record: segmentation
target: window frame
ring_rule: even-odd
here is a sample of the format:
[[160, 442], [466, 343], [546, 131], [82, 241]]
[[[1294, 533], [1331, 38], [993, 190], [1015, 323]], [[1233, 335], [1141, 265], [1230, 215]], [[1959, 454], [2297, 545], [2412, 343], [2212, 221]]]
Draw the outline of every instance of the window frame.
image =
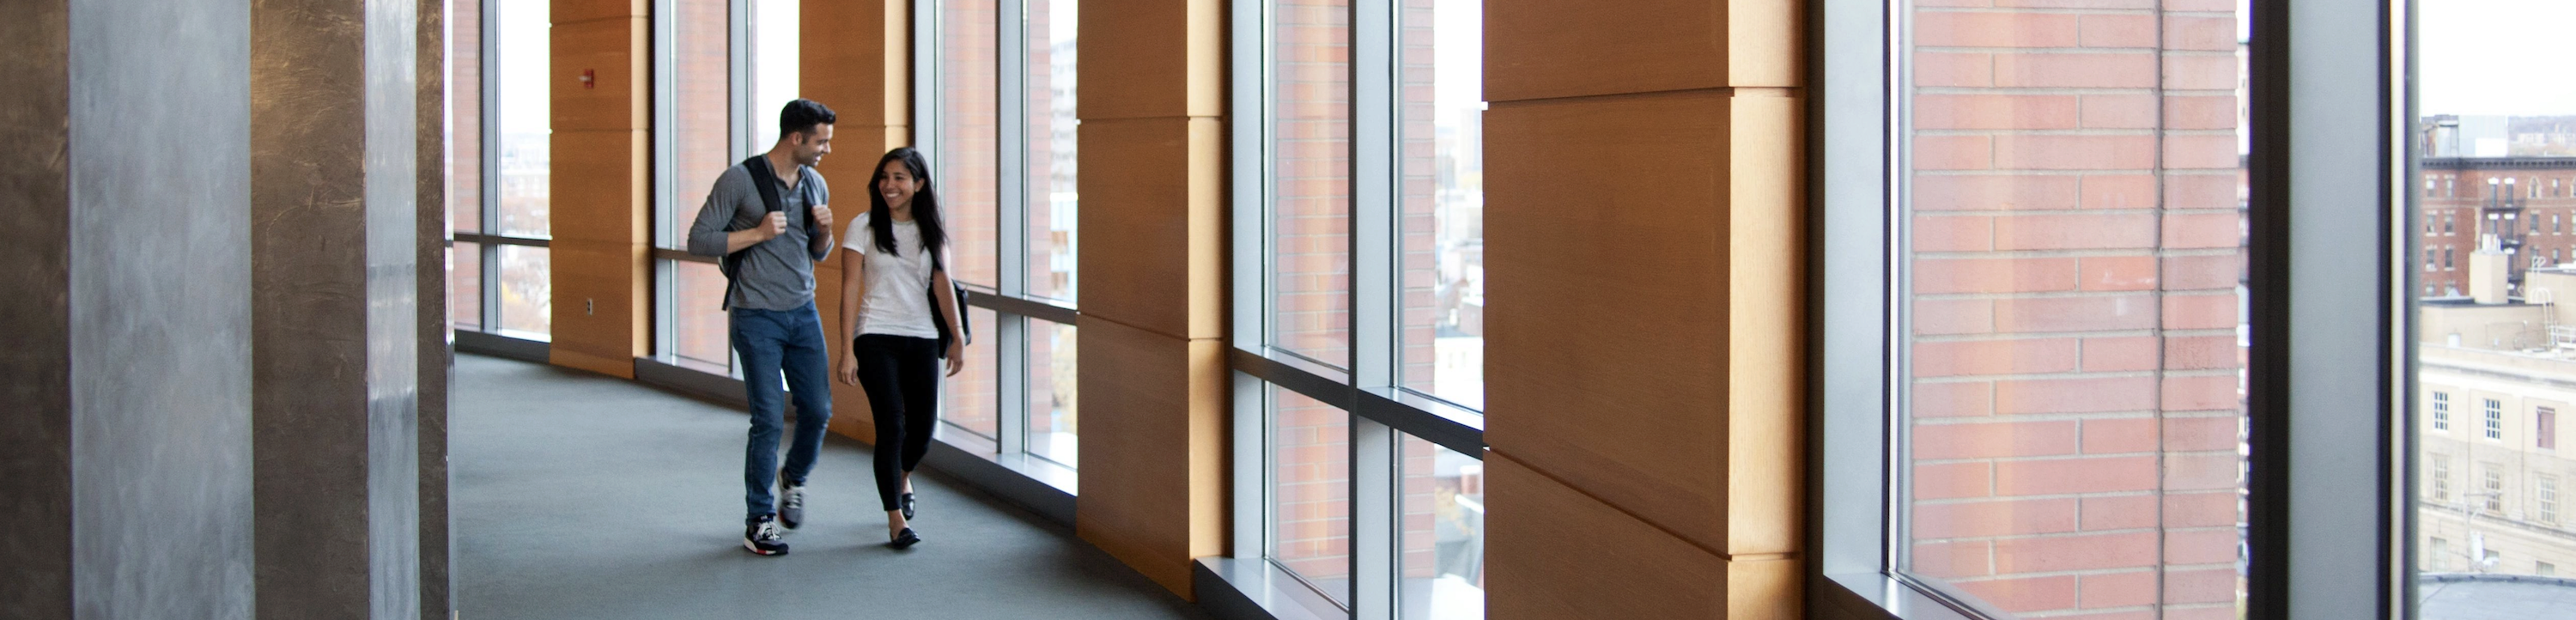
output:
[[[2414, 408], [2414, 320], [2408, 295], [2416, 285], [2412, 145], [2408, 141], [2412, 9], [2405, 1], [2251, 0], [2247, 67], [2250, 201], [2247, 299], [2252, 343], [2248, 361], [2247, 610], [2249, 617], [2394, 618], [2405, 615], [2413, 595], [2410, 503], [2416, 426], [2400, 423]], [[1901, 482], [1892, 425], [1900, 400], [1894, 312], [1900, 153], [1908, 152], [1897, 110], [1900, 1], [1824, 0], [1810, 4], [1809, 174], [1811, 261], [1811, 369], [1810, 497], [1816, 507], [1810, 541], [1819, 561], [1810, 607], [1822, 609], [1827, 583], [1899, 618], [2000, 617], [1969, 601], [1941, 598], [1894, 572], [1893, 509]], [[2349, 260], [2354, 247], [2370, 251], [2371, 260]]]
[[479, 267], [478, 296], [480, 315], [473, 329], [465, 331], [536, 343], [551, 342], [551, 334], [505, 329], [500, 291], [502, 266], [500, 256], [504, 246], [550, 248], [550, 237], [502, 234], [500, 226], [500, 125], [498, 115], [500, 77], [493, 60], [499, 56], [499, 0], [467, 0], [478, 2], [479, 56], [475, 79], [478, 84], [478, 163], [477, 232], [460, 232], [449, 226], [447, 243], [475, 243]]
[[1399, 298], [1398, 164], [1396, 62], [1398, 7], [1392, 0], [1350, 0], [1349, 72], [1350, 76], [1350, 294], [1348, 360], [1316, 360], [1271, 345], [1272, 181], [1267, 163], [1272, 144], [1270, 92], [1273, 0], [1231, 0], [1229, 161], [1233, 306], [1228, 326], [1237, 337], [1227, 355], [1234, 382], [1233, 560], [1285, 573], [1271, 562], [1269, 417], [1265, 388], [1275, 386], [1339, 408], [1350, 415], [1350, 596], [1330, 603], [1357, 619], [1393, 619], [1401, 605], [1403, 436], [1411, 436], [1483, 461], [1483, 413], [1401, 384], [1398, 370], [1402, 319]]
[[[989, 240], [995, 254], [995, 283], [968, 283], [967, 305], [994, 312], [994, 324], [976, 329], [979, 337], [996, 338], [996, 429], [991, 438], [942, 419], [942, 427], [993, 441], [996, 457], [1075, 470], [1079, 463], [1067, 463], [1031, 449], [1029, 363], [1045, 363], [1028, 352], [1032, 335], [1044, 329], [1031, 320], [1077, 327], [1080, 314], [1077, 302], [1027, 294], [1029, 215], [1028, 115], [1027, 44], [1026, 13], [1030, 4], [1047, 0], [995, 1], [996, 239]], [[947, 160], [937, 132], [942, 115], [942, 0], [914, 2], [911, 25], [913, 146], [928, 156], [936, 167]]]

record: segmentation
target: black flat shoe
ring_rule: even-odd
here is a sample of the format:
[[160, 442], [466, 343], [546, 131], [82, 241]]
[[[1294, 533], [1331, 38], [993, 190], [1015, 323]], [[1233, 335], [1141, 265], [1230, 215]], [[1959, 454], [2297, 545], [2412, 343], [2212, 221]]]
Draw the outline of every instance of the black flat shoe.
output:
[[914, 493], [902, 493], [899, 499], [901, 513], [907, 520], [914, 519], [916, 515], [915, 500]]
[[911, 528], [907, 527], [898, 532], [888, 545], [896, 549], [906, 549], [918, 543], [922, 540]]

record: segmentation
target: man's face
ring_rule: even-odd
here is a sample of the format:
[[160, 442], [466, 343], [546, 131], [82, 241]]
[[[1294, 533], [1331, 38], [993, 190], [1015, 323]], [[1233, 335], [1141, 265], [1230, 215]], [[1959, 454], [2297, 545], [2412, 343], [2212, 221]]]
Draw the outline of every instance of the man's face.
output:
[[831, 152], [831, 143], [834, 125], [830, 124], [818, 124], [808, 131], [795, 134], [792, 138], [794, 158], [799, 165], [814, 166], [818, 165], [823, 156]]

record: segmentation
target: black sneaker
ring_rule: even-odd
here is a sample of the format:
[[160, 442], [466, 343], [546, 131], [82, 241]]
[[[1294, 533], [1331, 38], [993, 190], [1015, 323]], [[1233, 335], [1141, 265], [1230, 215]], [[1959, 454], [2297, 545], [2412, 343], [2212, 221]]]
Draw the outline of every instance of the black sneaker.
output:
[[804, 495], [804, 487], [800, 485], [782, 485], [777, 516], [779, 523], [786, 529], [791, 530], [795, 529], [800, 525], [802, 518]]
[[789, 546], [783, 542], [781, 531], [775, 517], [765, 517], [747, 527], [744, 542], [744, 546], [753, 553], [766, 556], [789, 554]]

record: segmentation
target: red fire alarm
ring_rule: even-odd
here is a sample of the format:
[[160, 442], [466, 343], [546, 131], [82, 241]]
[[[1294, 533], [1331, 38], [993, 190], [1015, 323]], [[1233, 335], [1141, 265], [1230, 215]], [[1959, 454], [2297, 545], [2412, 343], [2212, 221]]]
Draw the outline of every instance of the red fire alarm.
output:
[[595, 75], [593, 70], [589, 69], [584, 69], [579, 78], [585, 90], [591, 89], [595, 88]]

